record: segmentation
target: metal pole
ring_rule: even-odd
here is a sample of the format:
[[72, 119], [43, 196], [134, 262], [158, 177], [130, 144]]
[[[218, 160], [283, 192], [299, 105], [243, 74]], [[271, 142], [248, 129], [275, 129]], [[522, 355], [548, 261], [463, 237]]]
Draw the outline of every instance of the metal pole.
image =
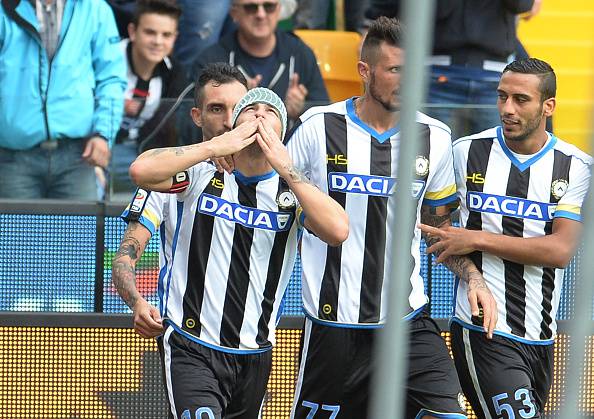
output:
[[[568, 366], [566, 377], [565, 401], [560, 418], [575, 418], [586, 417], [583, 412], [579, 414], [580, 386], [580, 382], [582, 382], [585, 362], [592, 362], [585, 359], [586, 337], [592, 334], [592, 305], [594, 294], [594, 282], [591, 277], [594, 270], [594, 226], [594, 176], [590, 182], [589, 191], [581, 211], [584, 223], [583, 236], [584, 241], [583, 254], [578, 271], [578, 280], [576, 284], [574, 317], [570, 323], [570, 342]], [[594, 150], [594, 133], [591, 140], [591, 150]]]
[[404, 47], [406, 59], [401, 90], [402, 94], [401, 126], [396, 189], [403, 192], [394, 196], [389, 203], [392, 213], [395, 214], [393, 225], [389, 226], [393, 232], [392, 269], [387, 303], [390, 308], [386, 326], [378, 336], [375, 352], [375, 373], [371, 395], [371, 419], [402, 418], [405, 375], [407, 366], [408, 338], [408, 325], [401, 320], [404, 314], [404, 308], [408, 297], [407, 292], [410, 273], [408, 263], [411, 243], [406, 240], [399, 240], [402, 231], [395, 226], [411, 226], [416, 222], [414, 201], [410, 197], [409, 189], [412, 182], [413, 165], [418, 148], [419, 136], [416, 121], [416, 113], [425, 97], [426, 83], [426, 72], [425, 61], [429, 48], [432, 31], [435, 0], [405, 0], [404, 17], [405, 32]]

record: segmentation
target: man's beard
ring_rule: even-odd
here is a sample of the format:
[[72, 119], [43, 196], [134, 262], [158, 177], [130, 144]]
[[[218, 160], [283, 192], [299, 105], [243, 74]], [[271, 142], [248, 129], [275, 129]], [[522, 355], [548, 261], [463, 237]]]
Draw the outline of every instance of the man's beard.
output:
[[[375, 79], [375, 75], [372, 73], [369, 86], [369, 93], [371, 97], [381, 104], [384, 109], [389, 112], [396, 112], [400, 110], [400, 105], [398, 102], [394, 103], [390, 101], [387, 101], [381, 98], [381, 94], [376, 87]], [[394, 92], [394, 96], [397, 96], [398, 92]]]
[[514, 137], [505, 137], [507, 140], [515, 142], [520, 142], [524, 141], [532, 135], [539, 127], [541, 123], [543, 116], [541, 112], [540, 116], [527, 121], [525, 129], [521, 133]]

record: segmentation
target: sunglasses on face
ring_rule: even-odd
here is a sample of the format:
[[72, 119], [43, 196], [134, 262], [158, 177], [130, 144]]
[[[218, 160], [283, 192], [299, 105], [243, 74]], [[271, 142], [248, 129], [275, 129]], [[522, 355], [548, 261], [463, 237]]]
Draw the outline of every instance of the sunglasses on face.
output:
[[276, 11], [278, 3], [270, 2], [266, 2], [262, 3], [244, 3], [240, 5], [243, 9], [246, 14], [256, 14], [261, 6], [262, 8], [263, 6], [265, 13], [270, 14]]

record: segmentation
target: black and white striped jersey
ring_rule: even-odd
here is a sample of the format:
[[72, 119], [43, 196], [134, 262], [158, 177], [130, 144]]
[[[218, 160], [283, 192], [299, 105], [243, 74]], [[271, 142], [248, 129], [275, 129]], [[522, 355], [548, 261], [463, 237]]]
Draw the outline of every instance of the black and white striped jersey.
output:
[[215, 349], [236, 353], [244, 353], [269, 350], [275, 341], [274, 334], [279, 306], [293, 268], [297, 249], [297, 203], [291, 192], [289, 205], [279, 205], [279, 197], [287, 198], [288, 187], [275, 171], [263, 176], [247, 178], [236, 172], [232, 175], [218, 173], [210, 163], [201, 163], [188, 170], [189, 186], [178, 194], [151, 193], [138, 221], [152, 232], [160, 231], [161, 239], [159, 293], [161, 314], [174, 329], [188, 338]]
[[287, 146], [295, 164], [309, 179], [343, 206], [349, 217], [349, 237], [340, 247], [331, 247], [308, 232], [304, 231], [301, 252], [303, 267], [302, 291], [305, 314], [318, 322], [349, 327], [378, 327], [386, 320], [386, 287], [391, 269], [391, 251], [394, 238], [411, 242], [410, 259], [397, 262], [408, 264], [411, 269], [409, 303], [409, 317], [428, 302], [420, 272], [421, 259], [420, 248], [421, 233], [414, 225], [396, 227], [397, 231], [390, 231], [394, 216], [388, 204], [389, 197], [402, 189], [417, 201], [416, 214], [419, 222], [421, 205], [440, 206], [456, 200], [450, 133], [449, 129], [440, 122], [420, 113], [417, 118], [421, 131], [420, 153], [416, 158], [413, 185], [400, 189], [396, 180], [397, 164], [400, 135], [397, 127], [380, 134], [360, 120], [355, 113], [353, 98], [327, 106], [312, 108], [302, 115], [297, 126], [287, 140]]
[[[551, 234], [553, 219], [561, 217], [581, 222], [581, 207], [588, 188], [592, 158], [577, 148], [551, 135], [543, 148], [535, 155], [518, 155], [508, 148], [502, 135], [501, 128], [497, 127], [457, 140], [454, 144], [454, 162], [458, 194], [461, 206], [460, 220], [463, 227], [516, 237], [530, 238]], [[551, 344], [556, 334], [556, 315], [560, 299], [563, 276], [563, 269], [518, 264], [484, 252], [475, 252], [469, 255], [482, 273], [498, 304], [498, 321], [496, 333], [528, 343]], [[456, 303], [454, 321], [462, 322], [464, 326], [472, 328], [466, 285], [462, 280], [456, 284]]]

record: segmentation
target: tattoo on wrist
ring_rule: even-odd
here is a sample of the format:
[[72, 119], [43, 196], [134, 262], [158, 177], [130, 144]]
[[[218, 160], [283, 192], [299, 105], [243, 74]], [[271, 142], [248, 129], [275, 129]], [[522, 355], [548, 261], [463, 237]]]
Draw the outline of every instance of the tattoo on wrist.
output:
[[304, 183], [311, 184], [311, 183], [307, 177], [296, 168], [292, 165], [286, 165], [286, 170], [287, 168], [288, 175], [293, 182], [300, 183]]

